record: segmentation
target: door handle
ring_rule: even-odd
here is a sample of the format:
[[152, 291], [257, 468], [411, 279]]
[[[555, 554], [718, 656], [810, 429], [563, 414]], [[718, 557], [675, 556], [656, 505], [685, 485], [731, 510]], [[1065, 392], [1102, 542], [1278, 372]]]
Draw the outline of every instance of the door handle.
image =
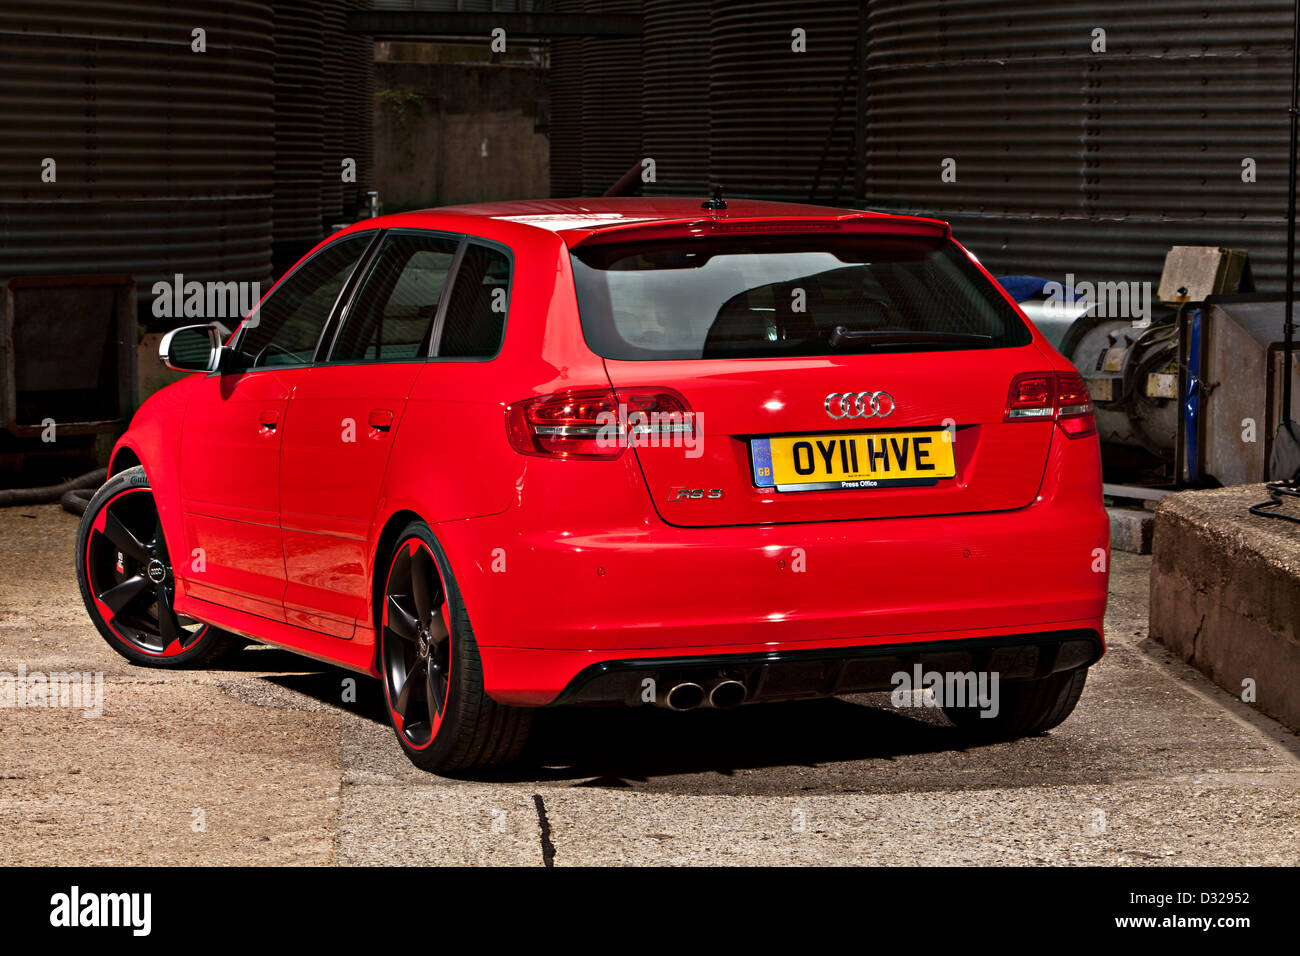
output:
[[393, 418], [393, 414], [391, 410], [383, 409], [375, 409], [370, 412], [368, 421], [372, 430], [372, 437], [378, 437], [373, 432], [386, 433], [391, 429]]
[[264, 435], [274, 434], [278, 426], [279, 412], [277, 409], [263, 409], [259, 416], [260, 432]]

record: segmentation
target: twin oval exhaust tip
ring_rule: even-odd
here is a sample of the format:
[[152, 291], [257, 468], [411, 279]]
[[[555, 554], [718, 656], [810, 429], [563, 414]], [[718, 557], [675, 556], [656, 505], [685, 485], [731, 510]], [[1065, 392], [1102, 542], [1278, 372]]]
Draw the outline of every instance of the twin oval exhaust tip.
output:
[[709, 695], [710, 705], [717, 709], [728, 709], [736, 707], [743, 703], [747, 694], [746, 686], [742, 682], [730, 679], [721, 681], [712, 688]]
[[692, 710], [708, 702], [714, 709], [728, 709], [736, 707], [743, 703], [747, 694], [746, 686], [740, 681], [729, 679], [717, 682], [707, 693], [703, 686], [694, 682], [684, 682], [674, 685], [668, 692], [665, 699], [666, 706], [671, 710], [680, 711]]
[[706, 699], [706, 693], [702, 685], [692, 682], [683, 682], [675, 685], [668, 691], [665, 702], [669, 709], [677, 711], [684, 711], [693, 709], [703, 704]]

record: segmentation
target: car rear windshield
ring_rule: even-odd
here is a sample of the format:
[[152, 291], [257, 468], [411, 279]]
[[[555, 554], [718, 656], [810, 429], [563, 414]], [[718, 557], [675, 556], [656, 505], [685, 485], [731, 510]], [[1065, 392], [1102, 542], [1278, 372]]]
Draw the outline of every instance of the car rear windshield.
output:
[[587, 344], [602, 357], [625, 360], [694, 359], [799, 356], [1011, 347], [1029, 344], [1032, 336], [1012, 307], [954, 243], [918, 239], [798, 236], [794, 237], [697, 238], [580, 246], [571, 254], [582, 324]]

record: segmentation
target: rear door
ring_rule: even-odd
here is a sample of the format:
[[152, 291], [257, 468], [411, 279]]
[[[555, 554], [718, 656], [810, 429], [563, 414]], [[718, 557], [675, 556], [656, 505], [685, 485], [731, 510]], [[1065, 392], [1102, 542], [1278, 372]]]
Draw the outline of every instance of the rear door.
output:
[[412, 385], [428, 357], [437, 320], [445, 309], [443, 292], [462, 243], [460, 236], [394, 229], [389, 231], [347, 308], [328, 360], [303, 376], [287, 405], [280, 478], [281, 520], [288, 582], [283, 599], [287, 621], [337, 637], [351, 638], [357, 619], [368, 606], [368, 541], [391, 452]]
[[768, 236], [591, 243], [574, 249], [573, 261], [584, 333], [617, 389], [670, 388], [681, 394], [697, 417], [695, 437], [647, 432], [633, 444], [656, 509], [669, 523], [697, 526], [933, 515], [1020, 508], [1037, 496], [1051, 439], [1051, 421], [1005, 421], [1010, 385], [1017, 374], [1049, 368], [1023, 321], [954, 242], [930, 237]]

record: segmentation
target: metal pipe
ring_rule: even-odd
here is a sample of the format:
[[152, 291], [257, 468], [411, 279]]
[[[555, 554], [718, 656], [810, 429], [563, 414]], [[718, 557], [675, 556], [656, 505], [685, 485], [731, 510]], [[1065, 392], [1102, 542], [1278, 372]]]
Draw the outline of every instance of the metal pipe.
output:
[[642, 170], [642, 160], [638, 160], [622, 176], [603, 193], [603, 197], [616, 197], [630, 195], [634, 190], [639, 181]]

